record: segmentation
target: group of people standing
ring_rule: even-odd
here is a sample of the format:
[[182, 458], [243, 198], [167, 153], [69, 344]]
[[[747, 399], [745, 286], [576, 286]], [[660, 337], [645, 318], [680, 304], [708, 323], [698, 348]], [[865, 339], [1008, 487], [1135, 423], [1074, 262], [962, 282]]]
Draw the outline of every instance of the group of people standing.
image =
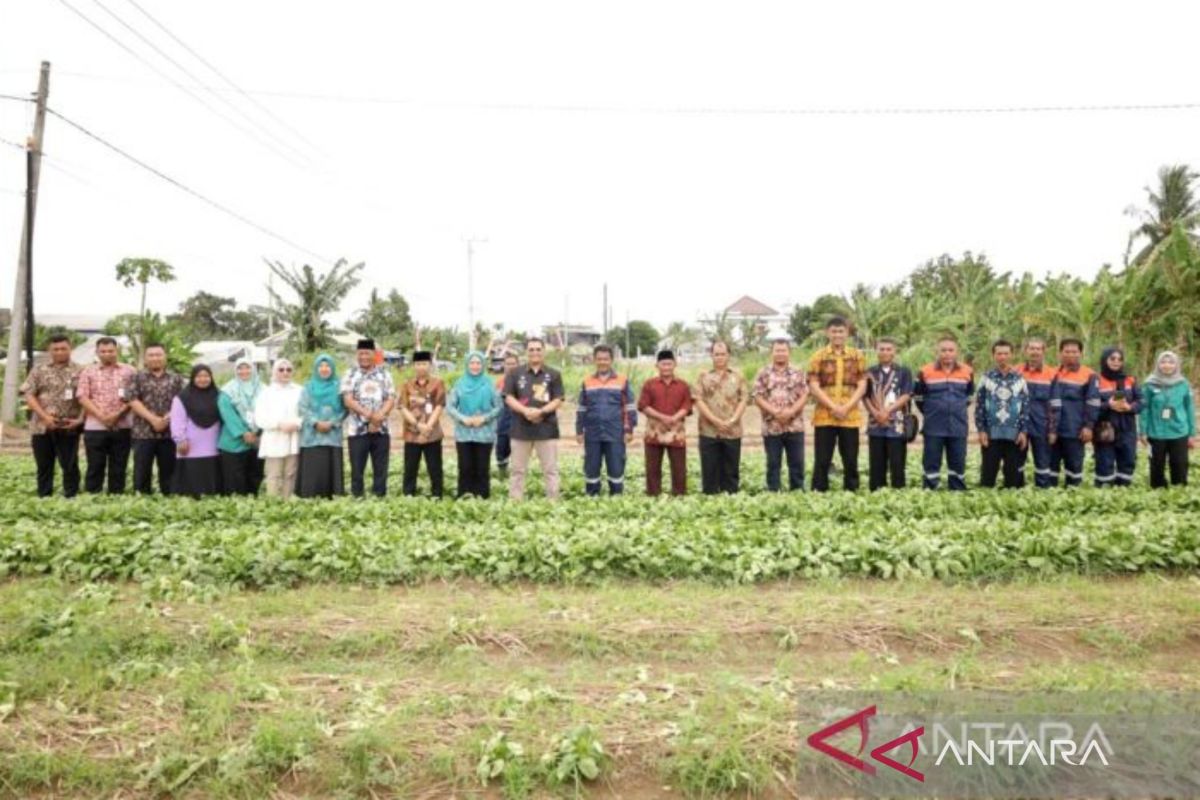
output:
[[[1003, 339], [992, 344], [992, 365], [978, 382], [950, 336], [937, 342], [937, 358], [914, 373], [896, 362], [896, 341], [877, 339], [876, 363], [868, 367], [864, 353], [848, 344], [847, 320], [834, 316], [826, 326], [828, 343], [811, 356], [806, 370], [792, 365], [790, 343], [777, 340], [752, 385], [730, 365], [729, 346], [720, 340], [711, 346], [711, 365], [690, 384], [677, 376], [673, 352], [658, 352], [655, 374], [635, 393], [629, 377], [616, 373], [609, 345], [594, 348], [594, 370], [580, 386], [575, 423], [588, 495], [623, 493], [627, 448], [643, 415], [646, 494], [662, 494], [665, 461], [672, 495], [687, 494], [687, 417], [697, 414], [702, 490], [706, 495], [739, 491], [743, 416], [752, 403], [761, 414], [767, 490], [780, 491], [785, 461], [789, 490], [805, 488], [805, 408], [813, 399], [814, 491], [827, 491], [835, 452], [840, 456], [843, 488], [857, 490], [860, 431], [866, 419], [870, 489], [905, 487], [908, 442], [923, 435], [923, 486], [938, 489], [944, 460], [950, 490], [965, 490], [970, 404], [981, 453], [981, 486], [1022, 487], [1031, 453], [1036, 487], [1082, 484], [1085, 446], [1094, 445], [1096, 486], [1125, 486], [1132, 482], [1139, 438], [1150, 446], [1150, 485], [1184, 484], [1196, 433], [1192, 394], [1177, 353], [1161, 352], [1152, 374], [1141, 382], [1126, 373], [1121, 348], [1105, 348], [1097, 373], [1081, 364], [1082, 342], [1061, 339], [1057, 367], [1048, 366], [1042, 339], [1024, 342], [1024, 363], [1014, 364], [1014, 345]], [[453, 423], [458, 469], [457, 496], [490, 496], [492, 451], [513, 499], [524, 497], [530, 461], [537, 456], [548, 498], [559, 497], [558, 413], [566, 396], [561, 373], [545, 364], [545, 342], [528, 340], [524, 365], [507, 353], [502, 376], [492, 382], [482, 353], [471, 352], [450, 392], [433, 372], [430, 352], [414, 353], [412, 376], [397, 387], [370, 338], [358, 341], [354, 366], [341, 378], [334, 358], [321, 353], [303, 385], [296, 382], [288, 359], [277, 359], [265, 384], [251, 361], [238, 361], [233, 378], [218, 389], [209, 366], [195, 365], [187, 379], [168, 369], [167, 351], [157, 343], [144, 347], [142, 370], [119, 362], [115, 339], [99, 339], [96, 363], [83, 369], [72, 363], [68, 338], [56, 335], [49, 343], [49, 361], [32, 370], [22, 387], [29, 408], [39, 496], [53, 494], [56, 463], [68, 498], [80, 490], [78, 451], [82, 437], [87, 462], [83, 488], [88, 492], [124, 493], [129, 455], [133, 455], [135, 492], [150, 494], [157, 479], [159, 493], [197, 497], [215, 494], [254, 495], [263, 484], [269, 496], [331, 497], [344, 494], [344, 447], [349, 451], [351, 495], [364, 496], [369, 463], [372, 495], [386, 496], [393, 412], [400, 417], [403, 442], [403, 493], [414, 496], [423, 463], [433, 497], [444, 495], [442, 415]]]

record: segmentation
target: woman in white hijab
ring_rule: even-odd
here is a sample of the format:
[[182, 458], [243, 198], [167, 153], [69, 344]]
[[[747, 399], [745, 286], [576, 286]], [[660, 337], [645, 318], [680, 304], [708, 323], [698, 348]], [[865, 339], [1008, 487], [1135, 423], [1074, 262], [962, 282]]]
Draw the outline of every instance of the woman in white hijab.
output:
[[262, 389], [255, 403], [254, 416], [257, 425], [262, 431], [259, 442], [259, 457], [264, 459], [266, 492], [270, 496], [289, 498], [294, 493], [298, 463], [300, 418], [299, 405], [301, 386], [292, 383], [293, 365], [286, 358], [279, 358], [273, 363], [271, 383]]

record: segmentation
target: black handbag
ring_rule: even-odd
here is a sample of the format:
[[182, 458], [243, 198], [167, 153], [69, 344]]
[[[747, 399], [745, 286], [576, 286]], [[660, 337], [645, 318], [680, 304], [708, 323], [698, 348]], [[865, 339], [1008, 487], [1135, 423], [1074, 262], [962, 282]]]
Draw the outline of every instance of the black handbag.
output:
[[916, 415], [910, 412], [906, 412], [904, 418], [904, 435], [907, 442], [910, 443], [914, 441], [920, 432], [920, 428], [919, 421]]

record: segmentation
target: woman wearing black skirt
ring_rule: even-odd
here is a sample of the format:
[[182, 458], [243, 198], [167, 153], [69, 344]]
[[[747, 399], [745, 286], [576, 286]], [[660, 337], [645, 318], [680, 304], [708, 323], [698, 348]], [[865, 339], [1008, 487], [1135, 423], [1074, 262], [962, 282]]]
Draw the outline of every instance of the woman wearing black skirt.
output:
[[299, 497], [331, 497], [344, 494], [342, 428], [347, 413], [343, 403], [334, 361], [328, 354], [320, 354], [314, 362], [313, 375], [303, 388], [299, 403], [299, 414], [302, 421], [300, 433], [300, 452], [296, 491]]
[[195, 497], [217, 494], [220, 489], [219, 457], [217, 445], [221, 427], [218, 406], [219, 393], [213, 382], [211, 370], [206, 365], [195, 365], [192, 370], [188, 385], [173, 399], [170, 416], [171, 435], [176, 444], [177, 463], [173, 476], [172, 494]]

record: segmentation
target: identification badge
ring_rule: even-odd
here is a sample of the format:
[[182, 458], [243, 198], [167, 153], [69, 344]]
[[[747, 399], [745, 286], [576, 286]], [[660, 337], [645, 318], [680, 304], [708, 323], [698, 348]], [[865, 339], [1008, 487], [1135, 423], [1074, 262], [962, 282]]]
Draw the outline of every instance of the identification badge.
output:
[[1172, 413], [1172, 409], [1168, 408], [1164, 408], [1162, 412], [1162, 419], [1167, 420], [1171, 419]]
[[72, 389], [68, 387], [64, 391], [62, 400], [70, 401], [74, 399], [74, 393]]
[[117, 393], [117, 398], [123, 401], [126, 400], [126, 390], [123, 388], [118, 388]]
[[433, 406], [429, 401], [424, 404], [424, 411], [426, 415], [432, 414]]

